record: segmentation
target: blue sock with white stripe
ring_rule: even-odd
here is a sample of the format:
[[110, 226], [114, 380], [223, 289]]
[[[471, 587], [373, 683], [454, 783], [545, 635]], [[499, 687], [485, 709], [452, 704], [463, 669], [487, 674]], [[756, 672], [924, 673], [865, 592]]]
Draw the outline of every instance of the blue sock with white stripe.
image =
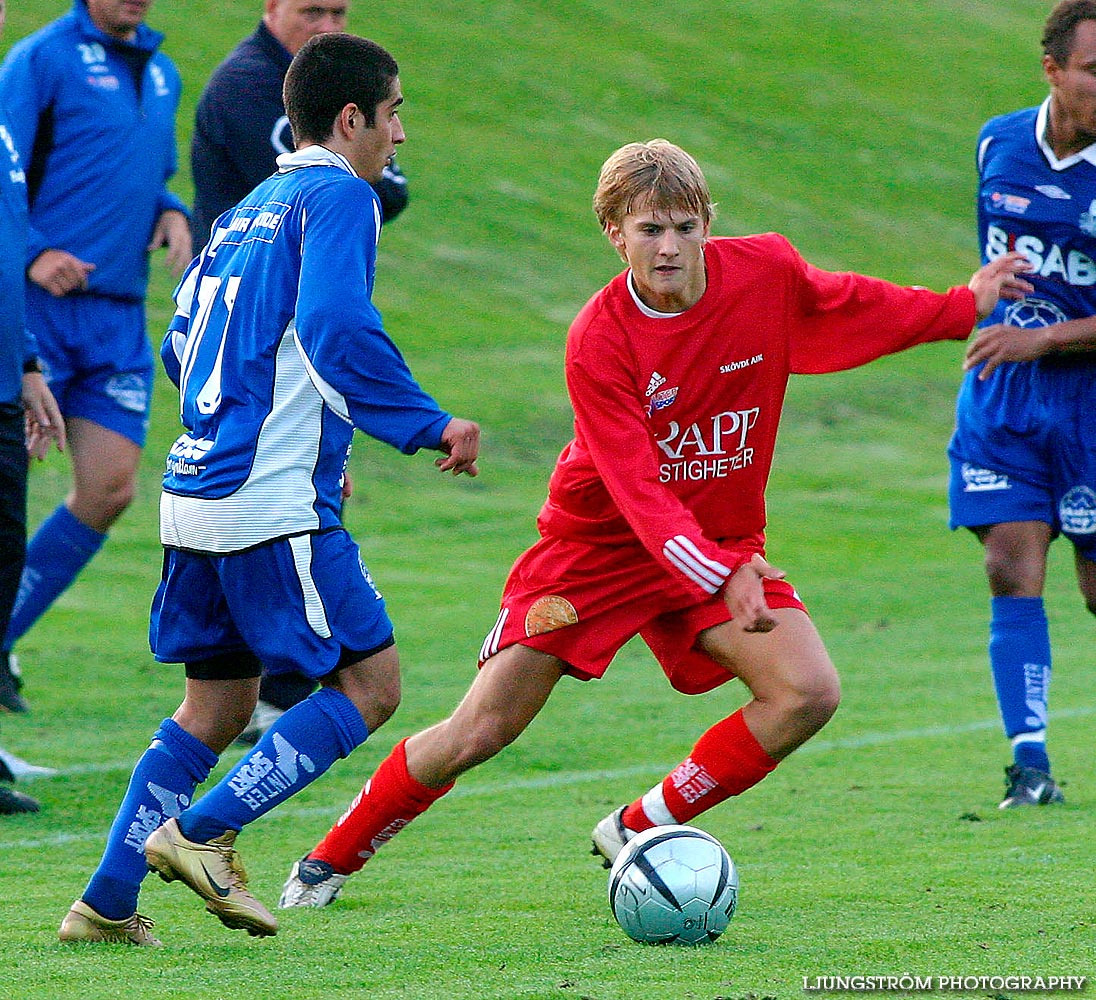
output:
[[203, 843], [220, 836], [227, 830], [239, 830], [300, 790], [329, 769], [336, 760], [347, 756], [368, 737], [368, 730], [357, 708], [349, 698], [332, 688], [321, 688], [281, 716], [237, 766], [196, 803], [184, 811], [178, 820], [180, 830], [187, 839]]
[[152, 742], [135, 766], [124, 798], [111, 828], [102, 859], [81, 898], [102, 916], [114, 920], [124, 919], [135, 913], [140, 885], [148, 870], [143, 845], [151, 832], [169, 819], [177, 816], [191, 803], [195, 787], [206, 779], [219, 758], [213, 751], [170, 719], [165, 719], [155, 734]]
[[3, 643], [3, 649], [10, 650], [16, 641], [23, 636], [63, 591], [68, 588], [84, 567], [101, 548], [107, 536], [96, 531], [78, 520], [62, 502], [38, 528], [27, 547], [26, 560], [20, 582], [18, 595]]
[[1051, 665], [1049, 629], [1042, 598], [1010, 597], [994, 597], [991, 601], [991, 617], [989, 655], [1000, 711], [1006, 734], [1012, 743], [1014, 759], [1017, 764], [1050, 773], [1050, 766], [1046, 748], [1047, 702]]

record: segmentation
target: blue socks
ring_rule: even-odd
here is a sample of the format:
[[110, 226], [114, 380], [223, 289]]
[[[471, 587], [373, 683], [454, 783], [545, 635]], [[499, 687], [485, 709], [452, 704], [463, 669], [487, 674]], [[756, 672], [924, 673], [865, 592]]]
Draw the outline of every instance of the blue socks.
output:
[[202, 798], [178, 817], [179, 828], [187, 839], [203, 843], [220, 836], [228, 830], [239, 830], [306, 786], [330, 768], [337, 759], [346, 757], [368, 737], [368, 730], [353, 702], [342, 693], [330, 688], [321, 688], [281, 716], [244, 758]]
[[61, 503], [39, 527], [28, 546], [25, 565], [20, 582], [17, 601], [3, 643], [3, 650], [10, 650], [16, 641], [23, 636], [54, 601], [75, 579], [83, 568], [100, 549], [107, 536], [92, 529], [74, 517], [65, 505]]
[[190, 805], [196, 787], [207, 778], [219, 759], [213, 751], [170, 719], [165, 719], [135, 767], [124, 798], [111, 827], [103, 857], [81, 898], [102, 916], [116, 921], [134, 914], [141, 883], [148, 871], [143, 846], [150, 833], [169, 819], [176, 818], [185, 837], [203, 843], [254, 820], [325, 772], [338, 759], [347, 756], [368, 737], [368, 731], [354, 703], [340, 692], [323, 687], [282, 716], [244, 759], [195, 805]]
[[1017, 764], [1051, 773], [1046, 749], [1047, 701], [1051, 667], [1051, 654], [1048, 624], [1042, 598], [994, 597], [991, 601], [989, 657], [1005, 733], [1012, 743], [1014, 759]]
[[206, 779], [219, 758], [212, 750], [171, 719], [165, 719], [134, 769], [125, 796], [113, 822], [102, 859], [81, 898], [102, 916], [114, 920], [125, 919], [135, 912], [140, 885], [147, 871], [143, 844], [151, 832], [167, 820], [178, 816], [190, 803], [196, 786]]

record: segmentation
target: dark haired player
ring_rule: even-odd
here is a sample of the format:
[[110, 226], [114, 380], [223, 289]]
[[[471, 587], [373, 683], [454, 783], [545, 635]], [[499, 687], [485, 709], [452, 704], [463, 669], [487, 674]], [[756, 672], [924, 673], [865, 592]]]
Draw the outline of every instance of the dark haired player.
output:
[[[358, 746], [394, 712], [400, 697], [399, 665], [391, 621], [353, 540], [339, 522], [342, 477], [355, 428], [410, 454], [421, 448], [441, 450], [440, 470], [475, 475], [479, 428], [444, 412], [416, 383], [371, 303], [381, 208], [371, 185], [405, 137], [398, 113], [402, 97], [396, 62], [382, 47], [353, 35], [319, 34], [300, 49], [287, 75], [284, 94], [298, 149], [279, 158], [279, 171], [216, 221], [211, 241], [189, 268], [176, 292], [177, 312], [160, 351], [169, 375], [179, 387], [183, 432], [169, 450], [161, 500], [162, 581], [153, 602], [149, 637], [157, 660], [185, 664], [185, 698], [172, 718], [164, 720], [134, 771], [98, 868], [60, 926], [61, 940], [156, 944], [148, 919], [135, 910], [146, 863], [166, 880], [182, 880], [226, 926], [261, 936], [277, 933], [275, 917], [250, 893], [234, 844], [238, 830], [293, 795]], [[321, 682], [318, 690], [278, 718], [253, 749], [195, 804], [194, 792], [247, 722], [256, 703], [261, 665], [272, 671], [299, 670]]]
[[1052, 774], [1046, 743], [1051, 647], [1043, 594], [1050, 542], [1061, 533], [1072, 543], [1077, 580], [1087, 609], [1096, 615], [1096, 271], [1096, 0], [1065, 0], [1053, 9], [1044, 27], [1042, 68], [1051, 90], [1043, 104], [997, 117], [984, 124], [977, 141], [978, 224], [983, 260], [992, 261], [1017, 249], [1031, 261], [1034, 293], [1021, 303], [999, 305], [967, 349], [966, 372], [958, 397], [956, 430], [949, 446], [951, 527], [968, 527], [982, 544], [991, 600], [989, 659], [1004, 729], [1013, 749], [1000, 808], [1061, 803], [1064, 797]]

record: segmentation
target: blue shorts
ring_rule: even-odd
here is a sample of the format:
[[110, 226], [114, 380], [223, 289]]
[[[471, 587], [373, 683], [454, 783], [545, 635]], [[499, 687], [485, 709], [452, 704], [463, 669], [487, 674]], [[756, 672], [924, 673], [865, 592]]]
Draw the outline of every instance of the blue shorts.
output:
[[122, 435], [142, 448], [146, 440], [153, 387], [153, 357], [146, 333], [145, 305], [94, 295], [73, 295], [57, 298], [28, 281], [27, 286], [27, 323], [36, 337], [47, 380], [64, 417], [86, 419]]
[[294, 670], [316, 679], [392, 645], [393, 628], [383, 600], [362, 562], [356, 545], [345, 529], [277, 540], [239, 553], [224, 556], [165, 549], [162, 579], [153, 601], [150, 622], [150, 645], [157, 661], [194, 664], [251, 652], [272, 675]]
[[949, 498], [951, 527], [977, 527], [1017, 521], [1039, 521], [1050, 525], [1055, 536], [1063, 533], [1085, 558], [1096, 558], [1096, 362], [1082, 358], [1002, 365], [986, 382], [978, 382], [973, 371], [965, 377], [957, 402], [955, 431], [948, 448], [950, 464]]

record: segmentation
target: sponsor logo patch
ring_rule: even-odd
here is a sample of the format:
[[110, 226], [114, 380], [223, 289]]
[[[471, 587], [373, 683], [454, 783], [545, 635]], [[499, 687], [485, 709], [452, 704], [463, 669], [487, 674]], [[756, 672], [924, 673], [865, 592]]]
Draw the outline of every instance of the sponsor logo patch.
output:
[[964, 492], [969, 493], [1012, 489], [1008, 477], [987, 469], [979, 468], [972, 466], [968, 463], [964, 463], [961, 470], [961, 474], [964, 482]]
[[539, 599], [529, 608], [525, 621], [526, 636], [532, 636], [548, 633], [577, 623], [579, 619], [576, 609], [569, 601], [560, 596], [551, 595]]
[[1096, 492], [1086, 486], [1078, 486], [1069, 490], [1061, 500], [1059, 506], [1059, 515], [1063, 530], [1071, 534], [1084, 535], [1096, 533]]
[[1016, 195], [994, 192], [990, 196], [991, 202], [996, 209], [1012, 214], [1020, 215], [1025, 214], [1031, 202], [1031, 199]]
[[110, 377], [105, 385], [105, 393], [120, 407], [131, 412], [144, 413], [148, 407], [149, 393], [149, 387], [143, 378], [137, 375], [127, 374]]
[[759, 354], [747, 359], [734, 361], [720, 366], [719, 373], [731, 373], [757, 364], [763, 361], [763, 354]]
[[649, 409], [649, 413], [666, 408], [674, 402], [677, 396], [679, 389], [677, 386], [670, 389], [661, 390], [655, 393], [651, 400]]

